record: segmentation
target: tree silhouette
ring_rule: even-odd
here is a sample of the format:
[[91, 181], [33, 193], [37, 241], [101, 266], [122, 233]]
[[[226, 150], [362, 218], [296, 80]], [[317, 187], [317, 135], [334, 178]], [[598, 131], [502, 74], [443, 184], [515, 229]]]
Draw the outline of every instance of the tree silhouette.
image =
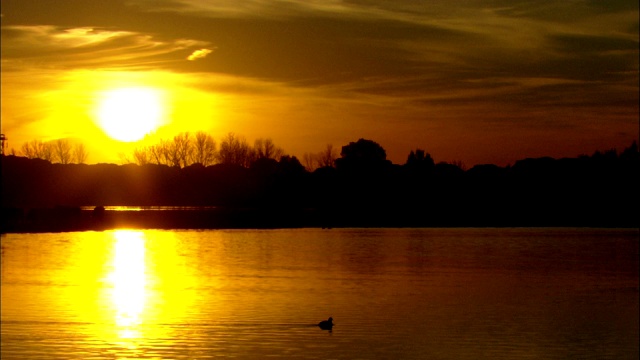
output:
[[317, 164], [317, 156], [318, 155], [306, 152], [303, 155], [303, 160], [304, 166], [307, 171], [312, 172], [319, 167], [315, 164]]
[[305, 173], [305, 168], [295, 156], [286, 155], [281, 157], [278, 163], [278, 168], [280, 172], [289, 175], [293, 175], [297, 176]]
[[77, 143], [76, 145], [75, 143], [73, 150], [73, 154], [72, 156], [74, 161], [79, 164], [84, 164], [86, 161], [88, 157], [88, 153], [83, 143]]
[[76, 163], [80, 164], [85, 163], [88, 157], [88, 153], [83, 143], [77, 143], [73, 146], [68, 139], [60, 139], [50, 142], [46, 142], [36, 139], [31, 141], [23, 143], [20, 151], [16, 153], [14, 149], [13, 151], [14, 155], [21, 155], [31, 159], [40, 159], [52, 162], [57, 162], [63, 164]]
[[53, 144], [54, 161], [64, 164], [69, 164], [72, 159], [72, 148], [70, 142], [66, 139], [57, 139]]
[[319, 168], [320, 167], [334, 167], [335, 165], [335, 161], [337, 158], [337, 153], [332, 144], [327, 144], [326, 149], [321, 152], [318, 155], [318, 159], [317, 159]]
[[408, 156], [407, 160], [404, 166], [410, 171], [415, 174], [425, 175], [433, 172], [435, 165], [435, 163], [430, 154], [421, 149], [416, 149], [414, 153], [413, 149]]
[[217, 144], [212, 136], [202, 131], [198, 131], [195, 135], [195, 139], [193, 142], [194, 149], [193, 154], [193, 162], [201, 164], [205, 166], [213, 165], [215, 161], [216, 157], [216, 150]]
[[254, 157], [253, 151], [247, 143], [245, 138], [230, 132], [222, 139], [218, 155], [218, 159], [221, 164], [230, 165], [237, 165], [245, 167], [249, 167]]
[[[249, 146], [245, 138], [234, 133], [229, 133], [221, 140], [219, 152], [217, 149], [217, 144], [213, 137], [203, 131], [199, 131], [193, 136], [188, 132], [179, 133], [170, 140], [162, 139], [153, 145], [136, 148], [133, 153], [133, 162], [138, 165], [153, 164], [184, 168], [194, 164], [200, 164], [206, 167], [218, 163], [228, 165], [236, 165], [248, 168], [255, 159], [272, 159], [276, 160], [285, 154], [281, 148], [276, 146], [270, 138], [264, 139], [260, 138], [256, 140], [253, 148]], [[127, 164], [129, 162], [125, 156], [123, 160]]]
[[368, 170], [379, 170], [391, 164], [386, 158], [386, 151], [375, 141], [360, 138], [357, 142], [351, 142], [347, 145], [342, 147], [341, 157], [335, 161], [338, 170], [354, 171], [358, 172]]
[[[137, 148], [133, 150], [133, 160], [135, 164], [142, 166], [151, 163], [151, 152], [149, 147], [143, 147], [141, 148]], [[123, 162], [127, 163], [130, 161], [125, 157], [124, 156]]]
[[168, 141], [162, 139], [156, 144], [148, 147], [147, 149], [149, 152], [149, 156], [152, 162], [159, 165], [169, 165], [170, 162], [168, 156]]
[[261, 159], [259, 158], [278, 159], [285, 154], [282, 148], [275, 146], [271, 138], [261, 139], [263, 138], [257, 138], [254, 143], [254, 149], [256, 158]]
[[334, 148], [332, 144], [327, 144], [326, 148], [322, 151], [318, 153], [304, 153], [303, 158], [304, 165], [308, 172], [312, 172], [318, 168], [331, 167], [335, 167], [335, 161], [338, 157], [337, 152]]
[[169, 165], [177, 167], [184, 167], [189, 166], [192, 162], [192, 158], [194, 151], [192, 146], [191, 137], [189, 132], [184, 132], [174, 136], [173, 141], [168, 143], [165, 149], [167, 152], [167, 157], [171, 163]]
[[161, 139], [158, 143], [149, 146], [145, 146], [134, 149], [133, 154], [133, 162], [138, 165], [155, 164], [183, 168], [191, 165], [195, 163], [199, 163], [206, 166], [212, 164], [215, 156], [215, 142], [212, 137], [202, 132], [197, 133], [193, 138], [189, 132], [183, 132], [176, 135], [170, 140]]
[[52, 162], [54, 157], [53, 147], [51, 143], [45, 143], [40, 140], [35, 139], [30, 142], [24, 143], [21, 148], [21, 153], [26, 157], [32, 159], [40, 159]]
[[360, 160], [370, 162], [382, 161], [386, 160], [386, 152], [379, 144], [374, 141], [360, 138], [357, 142], [351, 142], [347, 145], [342, 147], [341, 157], [344, 159], [349, 159]]

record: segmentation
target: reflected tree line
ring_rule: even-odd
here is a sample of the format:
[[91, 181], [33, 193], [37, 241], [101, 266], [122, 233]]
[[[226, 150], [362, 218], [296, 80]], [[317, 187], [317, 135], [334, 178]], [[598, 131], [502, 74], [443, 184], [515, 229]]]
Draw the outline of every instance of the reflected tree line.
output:
[[[330, 144], [321, 152], [303, 155], [302, 162], [295, 156], [288, 155], [270, 139], [257, 139], [252, 146], [241, 136], [230, 132], [217, 143], [209, 134], [200, 132], [178, 134], [174, 138], [136, 149], [130, 156], [122, 156], [124, 165], [55, 163], [37, 156], [2, 156], [2, 196], [4, 217], [23, 219], [35, 209], [103, 205], [216, 207], [216, 211], [182, 213], [154, 220], [152, 227], [180, 227], [197, 228], [220, 227], [283, 227], [306, 226], [340, 227], [399, 226], [603, 226], [638, 227], [640, 216], [639, 207], [640, 159], [636, 142], [620, 152], [614, 149], [573, 158], [554, 159], [549, 157], [524, 159], [505, 167], [488, 164], [467, 169], [460, 163], [436, 162], [424, 148], [410, 151], [404, 164], [395, 164], [388, 160], [385, 149], [373, 140], [360, 139], [341, 147], [340, 153]], [[148, 215], [137, 215], [140, 222], [151, 221]], [[30, 143], [30, 151], [38, 143]]]

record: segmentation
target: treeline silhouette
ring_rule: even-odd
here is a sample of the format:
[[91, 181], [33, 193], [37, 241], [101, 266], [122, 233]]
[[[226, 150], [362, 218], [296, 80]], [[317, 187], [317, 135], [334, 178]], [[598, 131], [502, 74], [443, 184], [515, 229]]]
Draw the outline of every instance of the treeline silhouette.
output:
[[83, 144], [78, 142], [73, 144], [67, 139], [58, 139], [47, 143], [37, 139], [24, 143], [19, 151], [12, 149], [11, 151], [12, 155], [20, 155], [32, 159], [40, 159], [55, 163], [67, 164], [74, 163], [82, 164], [85, 163], [88, 157], [88, 152]]
[[[191, 165], [198, 164], [205, 166], [217, 164], [230, 164], [248, 167], [255, 161], [262, 158], [279, 159], [285, 154], [283, 149], [275, 145], [271, 138], [257, 138], [252, 147], [245, 138], [232, 132], [221, 138], [220, 147], [213, 136], [203, 131], [199, 131], [195, 133], [182, 132], [169, 139], [160, 139], [154, 144], [136, 147], [131, 154], [119, 153], [121, 163], [142, 165], [153, 164], [184, 168]], [[44, 160], [54, 163], [69, 164], [74, 163], [83, 164], [87, 161], [89, 154], [84, 144], [76, 140], [72, 143], [69, 139], [59, 139], [46, 142], [36, 139], [25, 143], [17, 150], [13, 147], [8, 153], [12, 155]], [[333, 166], [338, 154], [330, 143], [326, 149], [318, 153], [305, 153], [303, 157], [304, 165], [308, 172], [320, 167]]]
[[[182, 168], [196, 164], [207, 166], [216, 164], [237, 165], [244, 167], [251, 167], [254, 162], [263, 159], [270, 159], [277, 160], [286, 155], [283, 149], [275, 145], [271, 138], [257, 138], [251, 147], [244, 137], [231, 132], [222, 138], [218, 150], [218, 144], [212, 136], [202, 131], [193, 134], [186, 132], [179, 133], [171, 139], [161, 139], [155, 144], [135, 148], [131, 157], [124, 154], [120, 156], [123, 163], [142, 165], [155, 164]], [[312, 171], [319, 167], [333, 167], [338, 156], [330, 143], [324, 151], [316, 154], [305, 153], [303, 157], [305, 169]]]
[[[53, 164], [48, 161], [11, 155], [2, 157], [2, 231], [59, 231], [109, 228], [119, 226], [155, 228], [226, 228], [315, 227], [414, 227], [437, 226], [553, 226], [638, 227], [640, 216], [639, 206], [640, 158], [636, 142], [621, 152], [613, 150], [570, 158], [556, 159], [547, 157], [523, 159], [510, 166], [478, 165], [466, 170], [459, 165], [443, 162], [436, 163], [426, 151], [419, 149], [411, 152], [404, 164], [394, 164], [386, 158], [386, 151], [377, 142], [361, 139], [343, 146], [339, 157], [330, 163], [310, 171], [294, 156], [285, 155], [270, 142], [271, 151], [279, 157], [264, 154], [239, 161], [222, 161], [206, 166], [201, 163], [165, 165], [148, 161], [143, 164]], [[146, 211], [104, 211], [103, 206], [190, 206], [190, 210]], [[330, 145], [325, 152], [330, 158], [333, 151]]]

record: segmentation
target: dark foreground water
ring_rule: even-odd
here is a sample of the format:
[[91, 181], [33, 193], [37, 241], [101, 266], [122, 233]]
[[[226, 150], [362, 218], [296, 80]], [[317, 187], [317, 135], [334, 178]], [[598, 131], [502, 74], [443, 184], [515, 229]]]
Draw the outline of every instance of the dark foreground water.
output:
[[[47, 234], [11, 234], [2, 236], [1, 299], [1, 359], [196, 359], [219, 358], [253, 359], [274, 357], [309, 359], [638, 359], [639, 350], [638, 230], [592, 229], [303, 229], [258, 231], [114, 231]], [[331, 333], [313, 325], [332, 315], [336, 324]]]

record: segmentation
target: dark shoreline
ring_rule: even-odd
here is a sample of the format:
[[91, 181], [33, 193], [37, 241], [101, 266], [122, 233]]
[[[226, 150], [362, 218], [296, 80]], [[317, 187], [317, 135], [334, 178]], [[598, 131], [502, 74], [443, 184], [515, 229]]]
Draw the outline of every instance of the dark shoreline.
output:
[[453, 164], [435, 162], [428, 156], [410, 157], [404, 165], [392, 164], [381, 156], [357, 157], [345, 156], [336, 161], [336, 167], [325, 167], [309, 172], [293, 158], [259, 159], [247, 167], [236, 164], [193, 165], [182, 168], [162, 165], [68, 164], [52, 164], [48, 161], [11, 156], [1, 156], [2, 204], [0, 219], [0, 232], [9, 233], [101, 230], [121, 228], [162, 229], [382, 228], [455, 227], [549, 227], [638, 228], [640, 224], [640, 208], [636, 205], [640, 192], [640, 157], [636, 143], [619, 154], [614, 150], [576, 158], [557, 159], [549, 158], [525, 159], [503, 168], [492, 165], [477, 165], [467, 171]]
[[630, 219], [622, 220], [585, 218], [581, 219], [568, 217], [564, 219], [539, 217], [535, 219], [530, 218], [497, 216], [492, 220], [488, 217], [456, 216], [449, 214], [422, 216], [411, 216], [417, 214], [413, 209], [396, 210], [364, 209], [336, 210], [273, 208], [248, 208], [216, 207], [203, 209], [177, 210], [88, 210], [77, 207], [34, 208], [26, 212], [20, 209], [3, 209], [1, 233], [35, 233], [54, 232], [99, 231], [126, 228], [130, 229], [193, 230], [224, 229], [274, 229], [297, 228], [412, 228], [445, 227], [559, 227], [612, 228], [638, 228], [637, 222]]

